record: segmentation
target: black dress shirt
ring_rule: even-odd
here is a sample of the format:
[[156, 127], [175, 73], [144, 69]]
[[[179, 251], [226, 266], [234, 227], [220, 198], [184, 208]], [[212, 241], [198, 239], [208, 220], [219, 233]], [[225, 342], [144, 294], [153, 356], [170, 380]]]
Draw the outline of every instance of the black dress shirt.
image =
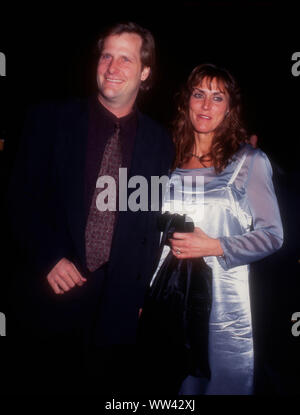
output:
[[104, 107], [99, 101], [97, 96], [92, 96], [89, 102], [89, 115], [88, 132], [86, 157], [85, 166], [85, 210], [87, 215], [89, 210], [96, 184], [106, 143], [113, 133], [117, 121], [120, 126], [120, 134], [122, 149], [122, 167], [129, 169], [131, 162], [137, 128], [137, 111], [136, 107], [126, 116], [118, 118]]

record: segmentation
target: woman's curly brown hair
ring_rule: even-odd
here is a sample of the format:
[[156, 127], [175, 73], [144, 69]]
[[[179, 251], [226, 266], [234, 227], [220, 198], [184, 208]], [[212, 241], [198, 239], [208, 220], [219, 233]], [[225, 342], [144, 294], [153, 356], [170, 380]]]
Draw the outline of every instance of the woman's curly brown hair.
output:
[[204, 155], [200, 159], [201, 163], [205, 166], [205, 162], [210, 161], [218, 174], [227, 166], [235, 152], [237, 151], [241, 143], [246, 141], [248, 136], [241, 119], [241, 99], [240, 90], [235, 79], [226, 69], [218, 67], [212, 64], [201, 64], [194, 68], [187, 81], [179, 93], [178, 98], [177, 114], [172, 124], [173, 138], [176, 150], [176, 156], [173, 164], [173, 168], [180, 167], [190, 159], [194, 144], [194, 130], [189, 115], [189, 101], [195, 87], [200, 86], [205, 78], [210, 86], [215, 78], [222, 93], [222, 87], [223, 85], [229, 96], [229, 112], [215, 131], [210, 152]]

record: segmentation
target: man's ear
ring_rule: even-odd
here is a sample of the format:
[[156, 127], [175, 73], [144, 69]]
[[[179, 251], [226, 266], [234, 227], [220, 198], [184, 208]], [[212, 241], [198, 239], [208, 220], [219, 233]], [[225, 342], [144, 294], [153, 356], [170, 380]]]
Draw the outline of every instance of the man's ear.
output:
[[141, 74], [141, 81], [145, 81], [148, 77], [150, 74], [150, 69], [151, 71], [150, 67], [144, 67]]

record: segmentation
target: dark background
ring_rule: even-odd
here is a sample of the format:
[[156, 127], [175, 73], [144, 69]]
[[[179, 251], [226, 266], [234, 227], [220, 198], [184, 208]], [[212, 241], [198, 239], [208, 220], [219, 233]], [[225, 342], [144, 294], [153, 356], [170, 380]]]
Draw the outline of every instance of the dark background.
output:
[[156, 85], [151, 94], [142, 103], [142, 108], [155, 118], [167, 124], [173, 113], [173, 97], [179, 86], [187, 77], [193, 67], [202, 62], [213, 62], [226, 67], [236, 75], [243, 89], [245, 101], [245, 117], [250, 131], [259, 134], [261, 147], [281, 164], [289, 168], [295, 163], [299, 146], [296, 136], [297, 130], [297, 94], [300, 82], [291, 72], [293, 52], [298, 51], [297, 10], [286, 2], [279, 4], [270, 2], [248, 1], [241, 3], [229, 1], [183, 1], [171, 3], [124, 3], [114, 2], [110, 5], [100, 0], [98, 7], [87, 2], [79, 6], [53, 3], [34, 6], [16, 6], [16, 10], [6, 11], [1, 9], [0, 50], [5, 53], [7, 64], [7, 77], [0, 77], [0, 111], [1, 133], [13, 146], [28, 105], [50, 98], [64, 98], [87, 95], [95, 86], [95, 42], [104, 25], [121, 20], [133, 20], [150, 29], [157, 40], [158, 66]]
[[[299, 166], [299, 149], [298, 120], [300, 88], [300, 77], [294, 77], [291, 72], [293, 53], [300, 50], [298, 31], [297, 12], [293, 4], [253, 1], [236, 2], [228, 1], [199, 1], [119, 3], [114, 1], [91, 3], [84, 1], [80, 5], [48, 2], [33, 6], [28, 3], [22, 6], [16, 5], [8, 10], [1, 4], [0, 27], [0, 51], [6, 54], [6, 77], [0, 77], [0, 138], [5, 139], [5, 150], [0, 152], [1, 174], [1, 234], [1, 271], [0, 311], [5, 313], [8, 303], [7, 289], [11, 276], [9, 271], [11, 262], [17, 260], [6, 236], [6, 212], [3, 206], [7, 186], [27, 109], [31, 105], [49, 99], [66, 99], [71, 97], [88, 95], [95, 88], [95, 42], [104, 26], [122, 20], [132, 20], [150, 29], [156, 38], [158, 59], [156, 84], [151, 93], [139, 100], [141, 109], [168, 127], [174, 111], [174, 95], [195, 65], [204, 62], [212, 62], [228, 68], [238, 79], [243, 90], [245, 108], [244, 115], [249, 131], [258, 135], [260, 147], [268, 154], [276, 171], [285, 173], [277, 179], [283, 190], [278, 190], [284, 223], [287, 229], [287, 241], [282, 254], [269, 262], [264, 262], [253, 276], [251, 292], [254, 312], [255, 331], [260, 347], [259, 357], [270, 376], [272, 385], [261, 388], [269, 393], [287, 394], [300, 392], [300, 384], [297, 380], [299, 370], [300, 339], [291, 335], [291, 314], [300, 310], [298, 281], [300, 264], [296, 265], [299, 242], [297, 241], [299, 194], [298, 188]], [[4, 347], [2, 354], [9, 353], [10, 345], [8, 337], [0, 339], [0, 347]]]

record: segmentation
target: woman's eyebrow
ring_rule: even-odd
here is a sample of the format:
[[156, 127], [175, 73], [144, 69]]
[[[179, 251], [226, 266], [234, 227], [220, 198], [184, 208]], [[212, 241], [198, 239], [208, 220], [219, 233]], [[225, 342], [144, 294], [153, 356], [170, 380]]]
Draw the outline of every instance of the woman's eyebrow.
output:
[[[197, 90], [200, 92], [203, 92], [210, 91], [212, 90], [208, 90], [206, 89], [204, 90], [200, 88], [196, 87], [193, 88]], [[225, 93], [221, 91], [213, 91], [215, 92], [211, 92], [216, 95], [218, 94], [220, 94], [224, 95]]]

